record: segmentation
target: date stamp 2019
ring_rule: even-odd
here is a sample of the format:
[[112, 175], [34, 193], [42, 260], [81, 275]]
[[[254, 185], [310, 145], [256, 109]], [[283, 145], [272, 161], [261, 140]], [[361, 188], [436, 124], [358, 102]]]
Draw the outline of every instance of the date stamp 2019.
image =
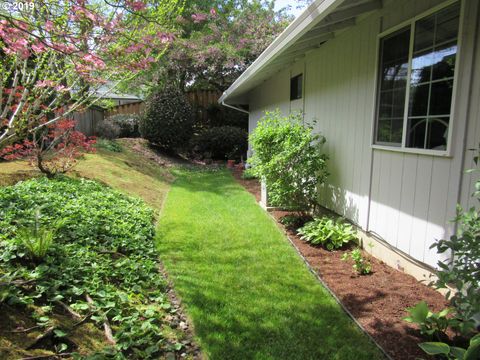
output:
[[7, 12], [28, 11], [33, 11], [35, 8], [35, 4], [33, 1], [27, 2], [29, 1], [4, 1], [0, 0], [0, 10], [9, 11]]

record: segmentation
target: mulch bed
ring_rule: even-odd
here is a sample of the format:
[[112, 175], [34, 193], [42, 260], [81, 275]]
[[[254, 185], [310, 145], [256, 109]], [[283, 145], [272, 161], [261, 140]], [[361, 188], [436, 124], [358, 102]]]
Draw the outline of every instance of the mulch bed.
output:
[[[278, 224], [287, 234], [309, 264], [364, 328], [394, 360], [411, 360], [429, 357], [416, 345], [427, 340], [421, 336], [416, 326], [409, 324], [401, 319], [407, 315], [405, 308], [413, 306], [423, 299], [436, 312], [448, 306], [444, 297], [438, 292], [419, 282], [413, 277], [398, 270], [394, 269], [375, 258], [369, 257], [367, 253], [362, 254], [371, 260], [373, 270], [372, 274], [363, 276], [356, 275], [353, 271], [351, 261], [342, 261], [341, 257], [347, 250], [342, 250], [330, 252], [320, 247], [313, 246], [299, 239], [295, 232], [287, 229], [277, 221], [289, 212], [272, 210], [271, 215], [276, 219]], [[242, 185], [259, 200], [260, 196], [260, 186], [257, 180], [245, 180], [241, 178], [242, 171], [236, 169], [233, 173], [238, 182]]]

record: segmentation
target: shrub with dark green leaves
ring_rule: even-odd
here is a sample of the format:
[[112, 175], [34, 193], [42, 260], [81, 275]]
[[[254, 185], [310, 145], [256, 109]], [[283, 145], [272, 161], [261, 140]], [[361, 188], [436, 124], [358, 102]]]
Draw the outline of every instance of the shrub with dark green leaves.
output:
[[97, 140], [95, 145], [96, 149], [104, 149], [113, 152], [121, 152], [124, 150], [123, 149], [120, 143], [116, 140], [111, 140], [99, 138]]
[[[219, 127], [215, 127], [202, 131], [198, 136], [193, 139], [193, 148], [195, 152], [201, 155], [215, 159], [238, 159], [242, 156], [245, 156], [248, 144], [248, 133], [241, 128], [229, 126], [223, 126]], [[206, 156], [207, 154], [211, 156]]]
[[268, 112], [259, 122], [250, 137], [253, 155], [249, 158], [249, 162], [252, 166], [252, 172], [265, 181], [270, 204], [277, 207], [290, 208], [303, 211], [314, 209], [318, 206], [318, 187], [324, 183], [328, 175], [326, 162], [328, 158], [322, 151], [322, 145], [325, 141], [324, 137], [313, 132], [313, 127], [304, 125], [301, 114], [291, 114], [287, 117], [281, 116], [279, 111]]
[[[0, 300], [12, 306], [34, 305], [30, 308], [51, 307], [61, 301], [82, 316], [102, 327], [106, 315], [111, 325], [116, 345], [109, 351], [115, 358], [144, 359], [156, 358], [166, 352], [182, 346], [173, 337], [165, 318], [170, 315], [170, 304], [166, 295], [166, 283], [158, 268], [158, 256], [153, 239], [154, 234], [153, 211], [141, 200], [128, 197], [110, 188], [90, 180], [61, 177], [53, 180], [42, 178], [25, 181], [9, 187], [0, 187], [0, 278], [3, 283], [0, 287]], [[48, 251], [42, 251], [42, 260], [40, 264], [31, 260], [22, 240], [23, 229], [39, 225], [48, 231], [55, 229], [53, 241], [49, 242]], [[55, 320], [48, 314], [32, 313], [32, 317], [46, 329], [54, 324]], [[26, 281], [32, 284], [27, 287], [20, 285]], [[164, 336], [164, 331], [169, 332], [168, 339]], [[103, 354], [97, 358], [111, 358]], [[66, 352], [75, 351], [67, 346]], [[68, 339], [68, 331], [64, 336]], [[89, 301], [91, 297], [93, 305]]]
[[117, 125], [120, 129], [119, 133], [119, 137], [124, 138], [135, 138], [140, 136], [139, 127], [139, 116], [135, 114], [118, 114], [110, 116], [106, 119]]
[[164, 89], [154, 94], [147, 100], [144, 112], [140, 120], [140, 132], [143, 138], [147, 139], [148, 141], [165, 149], [172, 150], [178, 149], [184, 147], [190, 140], [193, 133], [193, 128], [194, 116], [192, 108], [185, 95], [178, 89], [172, 86], [166, 86]]
[[248, 114], [226, 107], [219, 104], [211, 104], [206, 108], [207, 114], [207, 122], [206, 127], [212, 127], [229, 126], [238, 127], [245, 130], [248, 130]]

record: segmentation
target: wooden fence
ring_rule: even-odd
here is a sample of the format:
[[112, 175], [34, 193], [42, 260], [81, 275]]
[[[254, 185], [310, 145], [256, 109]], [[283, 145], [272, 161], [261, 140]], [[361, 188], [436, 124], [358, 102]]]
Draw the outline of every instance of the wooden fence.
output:
[[209, 106], [213, 104], [217, 104], [218, 100], [221, 95], [221, 91], [211, 90], [196, 90], [185, 93], [190, 103], [194, 107], [195, 111], [196, 121], [199, 122], [206, 122], [208, 119], [208, 114], [207, 110]]
[[120, 105], [114, 106], [111, 110], [105, 111], [105, 117], [108, 117], [113, 115], [122, 114], [139, 114], [143, 111], [144, 107], [145, 106], [143, 101], [138, 101], [140, 102], [131, 103]]
[[[94, 106], [82, 112], [74, 113], [72, 117], [77, 121], [76, 129], [88, 136], [95, 136], [97, 124], [110, 116], [118, 114], [141, 114], [145, 106], [143, 101], [133, 103], [118, 105], [109, 110], [104, 110], [100, 107]], [[216, 104], [221, 95], [221, 91], [211, 90], [193, 90], [195, 91], [190, 91], [185, 94], [190, 103], [195, 107], [197, 119], [207, 120], [208, 115], [206, 109], [212, 104]]]
[[216, 90], [195, 90], [185, 93], [188, 99], [192, 105], [206, 109], [212, 104], [216, 104], [222, 93]]
[[96, 136], [96, 128], [97, 124], [104, 120], [104, 112], [102, 108], [96, 107], [92, 107], [81, 112], [77, 112], [73, 113], [72, 117], [76, 122], [75, 129], [83, 133], [88, 136]]

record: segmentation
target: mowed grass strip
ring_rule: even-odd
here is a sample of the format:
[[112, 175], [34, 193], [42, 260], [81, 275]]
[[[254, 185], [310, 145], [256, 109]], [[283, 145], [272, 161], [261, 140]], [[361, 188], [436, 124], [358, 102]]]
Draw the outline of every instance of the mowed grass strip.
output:
[[169, 193], [160, 218], [157, 233], [157, 239], [161, 257], [194, 323], [196, 335], [204, 353], [211, 359], [375, 359], [382, 358], [379, 351], [344, 313], [334, 300], [312, 275], [272, 220], [255, 202], [254, 198], [239, 185], [227, 171], [215, 172], [181, 170]]

